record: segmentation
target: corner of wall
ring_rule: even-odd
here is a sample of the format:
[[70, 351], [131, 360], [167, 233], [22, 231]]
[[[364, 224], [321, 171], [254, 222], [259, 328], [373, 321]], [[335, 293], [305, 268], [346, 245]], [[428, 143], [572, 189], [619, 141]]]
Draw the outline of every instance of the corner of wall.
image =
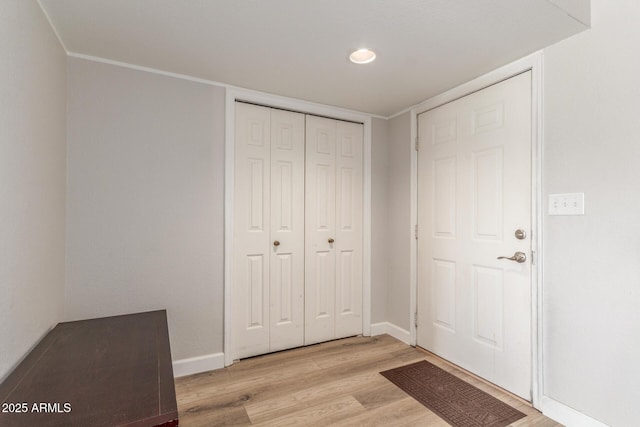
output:
[[0, 85], [3, 90], [3, 101], [0, 107], [0, 126], [7, 141], [0, 148], [0, 155], [4, 163], [1, 173], [0, 186], [3, 237], [0, 243], [0, 274], [3, 278], [0, 288], [3, 297], [0, 302], [0, 378], [8, 375], [43, 337], [61, 319], [64, 283], [64, 249], [66, 141], [66, 56], [39, 5], [34, 2], [6, 2], [0, 15], [0, 37], [4, 42], [0, 44], [0, 55], [7, 72], [0, 75]]
[[220, 352], [221, 353], [215, 353], [173, 361], [173, 368], [174, 378], [181, 377], [214, 370], [220, 369], [225, 367], [224, 358], [224, 353]]
[[547, 0], [562, 10], [569, 16], [586, 27], [591, 27], [591, 0]]
[[410, 346], [410, 332], [393, 324], [389, 322], [381, 322], [377, 323], [371, 324], [371, 336], [376, 336], [380, 335], [387, 334]]

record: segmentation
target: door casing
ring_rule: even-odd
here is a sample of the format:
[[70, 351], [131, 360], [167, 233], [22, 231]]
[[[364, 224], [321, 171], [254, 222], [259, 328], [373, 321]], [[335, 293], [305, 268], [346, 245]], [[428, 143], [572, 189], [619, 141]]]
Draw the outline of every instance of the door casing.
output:
[[232, 311], [231, 295], [233, 291], [232, 286], [233, 223], [234, 213], [233, 209], [234, 177], [235, 113], [235, 101], [241, 101], [276, 108], [341, 120], [362, 123], [364, 129], [363, 152], [363, 243], [362, 278], [363, 282], [362, 297], [362, 332], [364, 336], [371, 336], [371, 126], [372, 116], [366, 114], [259, 92], [228, 87], [226, 91], [225, 122], [225, 196], [224, 255], [224, 362], [225, 366], [230, 366], [237, 357], [233, 354], [232, 319]]
[[[540, 410], [542, 401], [543, 364], [542, 339], [542, 274], [543, 270], [542, 259], [542, 210], [543, 202], [542, 198], [543, 120], [542, 114], [543, 66], [543, 52], [539, 51], [427, 100], [410, 109], [411, 131], [411, 158], [410, 181], [411, 200], [410, 215], [411, 227], [417, 227], [417, 205], [418, 192], [417, 188], [418, 172], [416, 144], [417, 140], [417, 118], [419, 114], [478, 91], [526, 71], [531, 71], [532, 85], [531, 149], [532, 167], [531, 185], [532, 253], [535, 263], [531, 269], [532, 343], [531, 401], [534, 407]], [[412, 231], [410, 242], [410, 344], [415, 346], [417, 341], [416, 321], [417, 309], [417, 241]]]

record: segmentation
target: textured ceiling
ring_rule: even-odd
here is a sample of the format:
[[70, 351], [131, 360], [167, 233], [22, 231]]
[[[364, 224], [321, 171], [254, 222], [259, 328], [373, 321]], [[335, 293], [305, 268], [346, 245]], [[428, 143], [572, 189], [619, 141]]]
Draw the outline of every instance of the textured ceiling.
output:
[[[39, 0], [69, 53], [92, 56], [214, 81], [241, 87], [380, 115], [388, 116], [587, 28], [589, 0], [184, 0]], [[364, 46], [374, 49], [379, 57], [370, 65], [356, 65], [348, 62], [348, 53]]]

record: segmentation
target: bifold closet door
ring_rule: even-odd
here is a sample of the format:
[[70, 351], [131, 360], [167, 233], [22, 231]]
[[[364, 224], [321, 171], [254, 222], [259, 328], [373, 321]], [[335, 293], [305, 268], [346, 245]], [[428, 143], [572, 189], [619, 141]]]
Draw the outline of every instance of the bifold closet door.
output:
[[234, 357], [241, 358], [302, 345], [304, 333], [304, 124], [304, 115], [236, 102], [234, 181], [234, 237], [232, 277], [233, 343]]
[[304, 345], [304, 165], [305, 115], [273, 109], [271, 113], [271, 230], [270, 319], [271, 330], [270, 339], [270, 352]]
[[305, 254], [305, 345], [362, 333], [362, 236], [363, 202], [362, 155], [363, 125], [312, 116], [307, 116], [306, 127]]

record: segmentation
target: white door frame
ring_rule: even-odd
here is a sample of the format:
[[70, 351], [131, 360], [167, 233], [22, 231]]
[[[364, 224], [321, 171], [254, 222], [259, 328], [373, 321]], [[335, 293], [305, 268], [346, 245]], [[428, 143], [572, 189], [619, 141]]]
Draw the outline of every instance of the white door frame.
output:
[[[532, 339], [532, 385], [531, 396], [533, 406], [540, 409], [542, 402], [543, 379], [542, 366], [542, 270], [542, 198], [543, 120], [542, 114], [543, 76], [543, 53], [539, 51], [427, 100], [410, 109], [411, 129], [411, 179], [410, 183], [411, 199], [411, 225], [417, 224], [417, 153], [415, 146], [417, 135], [417, 115], [480, 90], [521, 73], [531, 70], [532, 76], [532, 180], [531, 199], [532, 231], [532, 256], [535, 263], [531, 269]], [[417, 312], [417, 241], [411, 232], [410, 256], [410, 344], [415, 346], [417, 342], [416, 322], [414, 317]]]
[[225, 197], [224, 270], [224, 358], [225, 366], [231, 365], [234, 360], [231, 323], [232, 319], [231, 306], [232, 280], [233, 219], [234, 169], [235, 122], [235, 101], [242, 101], [272, 107], [348, 121], [358, 122], [364, 124], [363, 179], [363, 206], [364, 210], [363, 223], [363, 287], [362, 330], [364, 336], [370, 336], [371, 316], [371, 126], [372, 116], [359, 112], [253, 91], [227, 87], [226, 92], [225, 125]]

